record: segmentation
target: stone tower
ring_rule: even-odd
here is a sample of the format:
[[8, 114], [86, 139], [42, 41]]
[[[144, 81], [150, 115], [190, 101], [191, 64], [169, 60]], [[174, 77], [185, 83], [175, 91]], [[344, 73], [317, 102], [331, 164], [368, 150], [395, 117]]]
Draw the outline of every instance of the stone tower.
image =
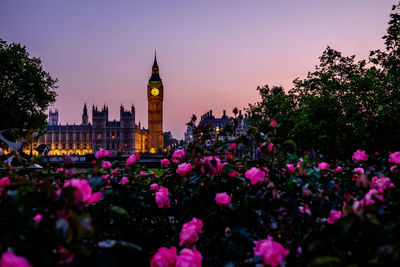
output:
[[163, 149], [163, 137], [162, 133], [163, 129], [163, 87], [161, 79], [159, 74], [159, 70], [156, 58], [156, 54], [155, 57], [152, 69], [152, 74], [149, 80], [147, 88], [148, 104], [148, 125], [149, 135], [148, 139], [149, 147], [149, 152], [153, 153], [157, 151], [157, 149]]
[[52, 126], [54, 126], [58, 125], [58, 109], [55, 109], [54, 112], [51, 108], [49, 111], [49, 119], [48, 124]]
[[109, 108], [104, 105], [102, 109], [103, 110], [99, 110], [96, 105], [96, 108], [93, 104], [92, 113], [92, 122], [93, 126], [92, 135], [92, 143], [93, 141], [92, 147], [94, 150], [100, 148], [98, 147], [106, 148], [106, 130], [108, 119], [108, 109]]
[[133, 105], [131, 106], [131, 110], [125, 110], [123, 106], [121, 104], [120, 111], [120, 142], [119, 142], [122, 146], [122, 151], [126, 154], [132, 154], [135, 149], [135, 109]]
[[89, 119], [88, 116], [87, 106], [85, 102], [82, 115], [82, 125], [88, 125], [89, 121], [87, 120]]

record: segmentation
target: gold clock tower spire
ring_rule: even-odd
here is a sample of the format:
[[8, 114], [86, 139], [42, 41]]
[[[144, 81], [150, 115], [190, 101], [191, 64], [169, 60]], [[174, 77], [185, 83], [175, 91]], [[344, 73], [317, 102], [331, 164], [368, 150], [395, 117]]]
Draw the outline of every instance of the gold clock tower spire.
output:
[[149, 147], [149, 152], [154, 153], [163, 149], [163, 133], [162, 135], [163, 127], [163, 87], [161, 79], [159, 75], [159, 70], [156, 57], [156, 53], [155, 55], [151, 77], [150, 77], [147, 88], [148, 108], [148, 113]]

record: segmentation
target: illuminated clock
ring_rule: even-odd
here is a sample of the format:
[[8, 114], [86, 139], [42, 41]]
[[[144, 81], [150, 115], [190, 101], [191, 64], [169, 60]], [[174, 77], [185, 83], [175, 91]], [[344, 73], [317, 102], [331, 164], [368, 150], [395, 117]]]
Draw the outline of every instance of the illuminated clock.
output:
[[159, 95], [159, 90], [156, 88], [152, 88], [151, 91], [151, 95], [155, 96]]

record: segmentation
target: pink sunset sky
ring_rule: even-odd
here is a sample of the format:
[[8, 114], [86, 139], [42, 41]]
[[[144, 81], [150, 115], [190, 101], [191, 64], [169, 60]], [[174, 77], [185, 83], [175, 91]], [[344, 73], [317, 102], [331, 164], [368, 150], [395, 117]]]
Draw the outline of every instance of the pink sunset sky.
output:
[[94, 104], [101, 106], [105, 103], [109, 106], [110, 119], [119, 119], [119, 107], [122, 103], [127, 107], [134, 103], [136, 110], [136, 121], [147, 128], [147, 104], [146, 91], [156, 48], [160, 73], [164, 86], [164, 131], [171, 131], [175, 138], [182, 138], [186, 128], [185, 124], [194, 113], [198, 116], [211, 109], [219, 117], [225, 108], [230, 115], [234, 106], [240, 109], [259, 100], [257, 86], [270, 85], [281, 85], [290, 90], [295, 77], [304, 78], [318, 63], [318, 58], [328, 45], [342, 52], [345, 56], [356, 55], [358, 60], [367, 59], [370, 50], [384, 48], [382, 37], [386, 32], [391, 6], [399, 1], [393, 0], [281, 0], [221, 0], [181, 1], [168, 0], [148, 1], [57, 1], [1, 0], [0, 5], [0, 37], [8, 42], [17, 42], [25, 45], [32, 56], [40, 57], [46, 71], [59, 80], [58, 96], [54, 107], [59, 109], [60, 123], [80, 123], [84, 101], [90, 108]]

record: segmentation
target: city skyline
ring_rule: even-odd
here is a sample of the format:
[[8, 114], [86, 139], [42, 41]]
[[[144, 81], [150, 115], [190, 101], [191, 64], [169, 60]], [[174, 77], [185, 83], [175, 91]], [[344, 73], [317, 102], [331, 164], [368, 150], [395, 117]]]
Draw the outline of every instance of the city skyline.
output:
[[32, 56], [41, 58], [44, 68], [54, 77], [59, 79], [58, 97], [54, 107], [59, 110], [61, 123], [79, 124], [83, 104], [108, 105], [110, 112], [110, 120], [118, 119], [120, 105], [129, 106], [134, 103], [136, 110], [136, 122], [147, 128], [147, 107], [146, 92], [155, 49], [165, 90], [164, 109], [164, 131], [171, 131], [174, 137], [182, 138], [188, 121], [193, 113], [199, 116], [211, 109], [220, 117], [224, 109], [230, 114], [235, 105], [240, 109], [259, 100], [256, 86], [271, 85], [282, 85], [288, 90], [296, 77], [305, 78], [318, 62], [318, 58], [328, 45], [348, 56], [355, 54], [358, 60], [367, 59], [370, 50], [384, 48], [382, 37], [386, 32], [389, 11], [395, 0], [372, 1], [342, 1], [282, 1], [278, 3], [271, 1], [207, 1], [188, 3], [183, 1], [121, 2], [117, 5], [100, 1], [87, 1], [83, 3], [75, 1], [0, 1], [0, 37], [8, 42], [17, 42], [25, 45]]

